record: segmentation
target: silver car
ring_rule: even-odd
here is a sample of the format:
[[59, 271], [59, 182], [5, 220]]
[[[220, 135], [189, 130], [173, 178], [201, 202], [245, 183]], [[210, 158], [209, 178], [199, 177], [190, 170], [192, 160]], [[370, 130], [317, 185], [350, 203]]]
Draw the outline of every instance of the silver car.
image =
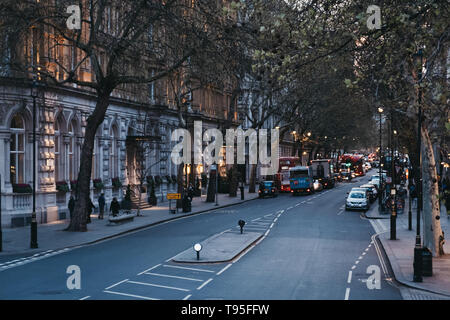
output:
[[345, 208], [345, 210], [351, 210], [353, 209], [358, 210], [362, 210], [366, 211], [368, 210], [370, 205], [369, 203], [368, 194], [366, 189], [358, 188], [354, 188], [348, 195], [346, 199]]

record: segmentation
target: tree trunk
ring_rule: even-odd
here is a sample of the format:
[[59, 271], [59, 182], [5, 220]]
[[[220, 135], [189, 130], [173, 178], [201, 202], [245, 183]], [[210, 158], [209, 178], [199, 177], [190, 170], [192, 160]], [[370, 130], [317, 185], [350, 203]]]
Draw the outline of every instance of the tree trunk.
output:
[[250, 167], [250, 171], [249, 188], [249, 193], [254, 193], [256, 192], [255, 187], [256, 180], [257, 166], [256, 164], [251, 164]]
[[[216, 179], [218, 172], [218, 170], [217, 169], [214, 173], [210, 172], [210, 177], [208, 183], [207, 193], [207, 197], [206, 202], [213, 202], [215, 201], [216, 191]], [[216, 165], [217, 167], [219, 166], [217, 165]]]
[[77, 186], [75, 196], [75, 206], [72, 218], [69, 225], [66, 230], [69, 231], [87, 231], [87, 214], [90, 192], [90, 185], [92, 165], [92, 159], [96, 130], [103, 121], [109, 104], [110, 95], [110, 91], [98, 95], [96, 106], [92, 114], [88, 117], [84, 140], [81, 151], [80, 162], [80, 167], [77, 180]]
[[444, 254], [443, 249], [443, 244], [444, 236], [441, 228], [440, 219], [440, 212], [439, 195], [438, 182], [435, 159], [431, 140], [427, 129], [422, 128], [422, 146], [423, 158], [422, 168], [423, 186], [423, 220], [424, 246], [430, 249], [435, 257]]
[[238, 168], [236, 163], [235, 163], [232, 165], [230, 182], [229, 189], [229, 196], [231, 197], [235, 197], [237, 196], [237, 192], [239, 179], [238, 180], [239, 173]]

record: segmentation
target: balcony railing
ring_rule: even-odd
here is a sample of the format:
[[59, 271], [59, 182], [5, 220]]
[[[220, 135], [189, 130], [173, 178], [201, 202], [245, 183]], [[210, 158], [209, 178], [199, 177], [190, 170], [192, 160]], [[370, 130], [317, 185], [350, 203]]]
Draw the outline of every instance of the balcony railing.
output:
[[20, 210], [27, 209], [31, 208], [32, 196], [32, 194], [13, 194], [13, 206], [14, 210]]

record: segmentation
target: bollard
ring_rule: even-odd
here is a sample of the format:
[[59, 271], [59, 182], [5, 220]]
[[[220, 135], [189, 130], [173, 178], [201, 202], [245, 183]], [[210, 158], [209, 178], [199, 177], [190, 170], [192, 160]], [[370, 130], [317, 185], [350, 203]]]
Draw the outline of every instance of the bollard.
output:
[[242, 185], [240, 188], [241, 196], [241, 200], [244, 200], [244, 188]]

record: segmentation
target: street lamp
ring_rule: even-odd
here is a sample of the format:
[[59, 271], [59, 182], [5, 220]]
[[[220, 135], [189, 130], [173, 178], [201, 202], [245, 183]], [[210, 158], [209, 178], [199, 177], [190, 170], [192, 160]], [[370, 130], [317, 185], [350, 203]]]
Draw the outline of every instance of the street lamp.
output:
[[200, 252], [202, 249], [202, 245], [200, 243], [196, 243], [193, 247], [196, 252], [197, 258], [197, 260], [200, 260]]
[[379, 175], [380, 187], [378, 200], [379, 206], [379, 211], [381, 211], [382, 207], [382, 197], [383, 185], [382, 166], [382, 118], [383, 108], [379, 107], [378, 108], [378, 112], [380, 116], [379, 133]]
[[30, 248], [34, 249], [38, 248], [37, 237], [37, 232], [36, 209], [36, 119], [37, 121], [36, 112], [37, 85], [36, 77], [34, 78], [32, 83], [31, 92], [31, 96], [33, 100], [33, 159], [32, 163], [33, 173], [33, 180], [32, 197], [33, 207], [31, 223], [31, 235]]
[[420, 213], [422, 205], [422, 192], [421, 169], [421, 138], [422, 116], [422, 105], [421, 107], [422, 99], [422, 92], [420, 86], [422, 78], [423, 56], [423, 52], [421, 48], [417, 53], [413, 55], [414, 61], [415, 66], [419, 65], [417, 77], [418, 89], [418, 121], [417, 144], [417, 160], [416, 167], [417, 165], [416, 174], [416, 187], [418, 199], [417, 204], [417, 226], [416, 241], [414, 251], [414, 260], [413, 265], [414, 271], [413, 282], [422, 282], [422, 265], [423, 261], [422, 256], [422, 249], [420, 229]]

